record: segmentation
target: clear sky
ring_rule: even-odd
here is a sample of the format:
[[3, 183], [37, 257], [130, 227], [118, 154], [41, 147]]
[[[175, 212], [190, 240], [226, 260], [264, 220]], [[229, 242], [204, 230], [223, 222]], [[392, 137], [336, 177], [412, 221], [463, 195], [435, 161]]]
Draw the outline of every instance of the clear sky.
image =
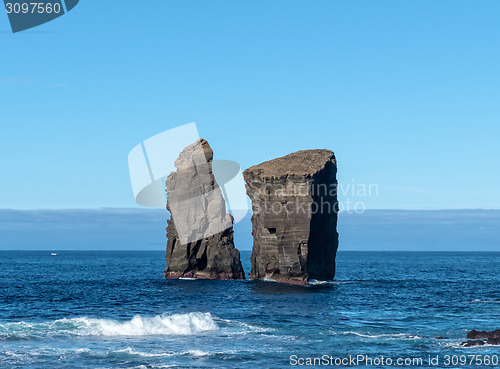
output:
[[183, 0], [117, 1], [81, 0], [79, 5], [63, 17], [29, 31], [12, 35], [6, 13], [0, 13], [0, 135], [0, 209], [135, 207], [129, 180], [127, 154], [136, 144], [164, 130], [195, 121], [201, 136], [209, 140], [217, 158], [235, 160], [245, 167], [301, 149], [326, 148], [335, 151], [339, 163], [339, 183], [378, 184], [379, 194], [362, 200], [372, 209], [500, 208], [500, 148], [500, 2], [496, 0], [470, 1], [389, 1], [281, 0], [249, 1]]

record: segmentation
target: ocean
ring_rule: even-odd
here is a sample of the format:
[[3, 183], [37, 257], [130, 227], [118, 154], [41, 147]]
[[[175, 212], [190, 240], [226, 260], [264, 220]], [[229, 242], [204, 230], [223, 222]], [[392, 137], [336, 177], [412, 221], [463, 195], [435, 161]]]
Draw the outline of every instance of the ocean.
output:
[[[308, 367], [326, 367], [346, 367], [354, 364], [341, 359], [364, 358], [355, 364], [362, 367], [404, 367], [441, 368], [498, 367], [499, 346], [461, 347], [469, 330], [492, 330], [500, 328], [500, 253], [452, 252], [338, 252], [337, 275], [334, 282], [317, 282], [308, 287], [284, 285], [268, 281], [233, 281], [165, 280], [162, 273], [165, 268], [164, 251], [58, 251], [55, 257], [48, 251], [0, 251], [0, 368], [289, 368], [309, 363]], [[249, 251], [242, 251], [242, 259], [246, 274], [250, 272]], [[481, 356], [482, 365], [476, 361], [463, 363], [464, 358], [474, 360]]]

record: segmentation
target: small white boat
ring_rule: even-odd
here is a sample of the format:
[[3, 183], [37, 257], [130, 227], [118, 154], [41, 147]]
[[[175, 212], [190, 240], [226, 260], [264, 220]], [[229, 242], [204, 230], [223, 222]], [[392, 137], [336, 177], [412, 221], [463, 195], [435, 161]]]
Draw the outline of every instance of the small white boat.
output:
[[57, 253], [51, 253], [52, 256], [57, 256]]

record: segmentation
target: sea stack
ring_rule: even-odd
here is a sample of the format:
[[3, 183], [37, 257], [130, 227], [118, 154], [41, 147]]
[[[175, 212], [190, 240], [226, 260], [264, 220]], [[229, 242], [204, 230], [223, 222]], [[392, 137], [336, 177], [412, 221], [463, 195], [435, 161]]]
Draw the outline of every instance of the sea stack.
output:
[[333, 280], [335, 273], [335, 259], [338, 246], [337, 219], [338, 212], [337, 189], [337, 163], [333, 152], [328, 150], [305, 150], [259, 164], [244, 171], [247, 193], [251, 200], [253, 210], [252, 223], [254, 243], [251, 259], [251, 279], [268, 279], [286, 283], [304, 285], [311, 279], [322, 280]]
[[205, 139], [200, 139], [194, 143], [186, 147], [180, 154], [175, 163], [176, 171], [171, 173], [166, 180], [167, 209], [171, 214], [167, 228], [167, 252], [166, 257], [167, 267], [164, 273], [167, 279], [182, 278], [213, 279], [245, 279], [244, 272], [241, 264], [239, 251], [234, 247], [233, 236], [233, 217], [227, 213], [224, 199], [212, 171], [213, 150]]

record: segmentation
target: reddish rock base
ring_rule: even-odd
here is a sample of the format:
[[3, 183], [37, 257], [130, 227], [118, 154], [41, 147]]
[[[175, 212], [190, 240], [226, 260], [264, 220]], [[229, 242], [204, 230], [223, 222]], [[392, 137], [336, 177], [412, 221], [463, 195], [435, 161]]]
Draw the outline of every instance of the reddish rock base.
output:
[[305, 286], [309, 285], [308, 277], [307, 276], [299, 277], [291, 277], [287, 276], [285, 277], [281, 277], [281, 279], [279, 275], [270, 275], [270, 276], [263, 278], [252, 278], [252, 280], [260, 280], [269, 281], [287, 284], [292, 285]]
[[212, 275], [197, 271], [193, 271], [185, 273], [167, 272], [165, 270], [164, 275], [166, 279], [172, 279], [189, 278], [207, 280], [230, 280], [237, 279], [244, 280], [245, 278], [244, 273], [237, 276], [231, 273], [221, 273]]

